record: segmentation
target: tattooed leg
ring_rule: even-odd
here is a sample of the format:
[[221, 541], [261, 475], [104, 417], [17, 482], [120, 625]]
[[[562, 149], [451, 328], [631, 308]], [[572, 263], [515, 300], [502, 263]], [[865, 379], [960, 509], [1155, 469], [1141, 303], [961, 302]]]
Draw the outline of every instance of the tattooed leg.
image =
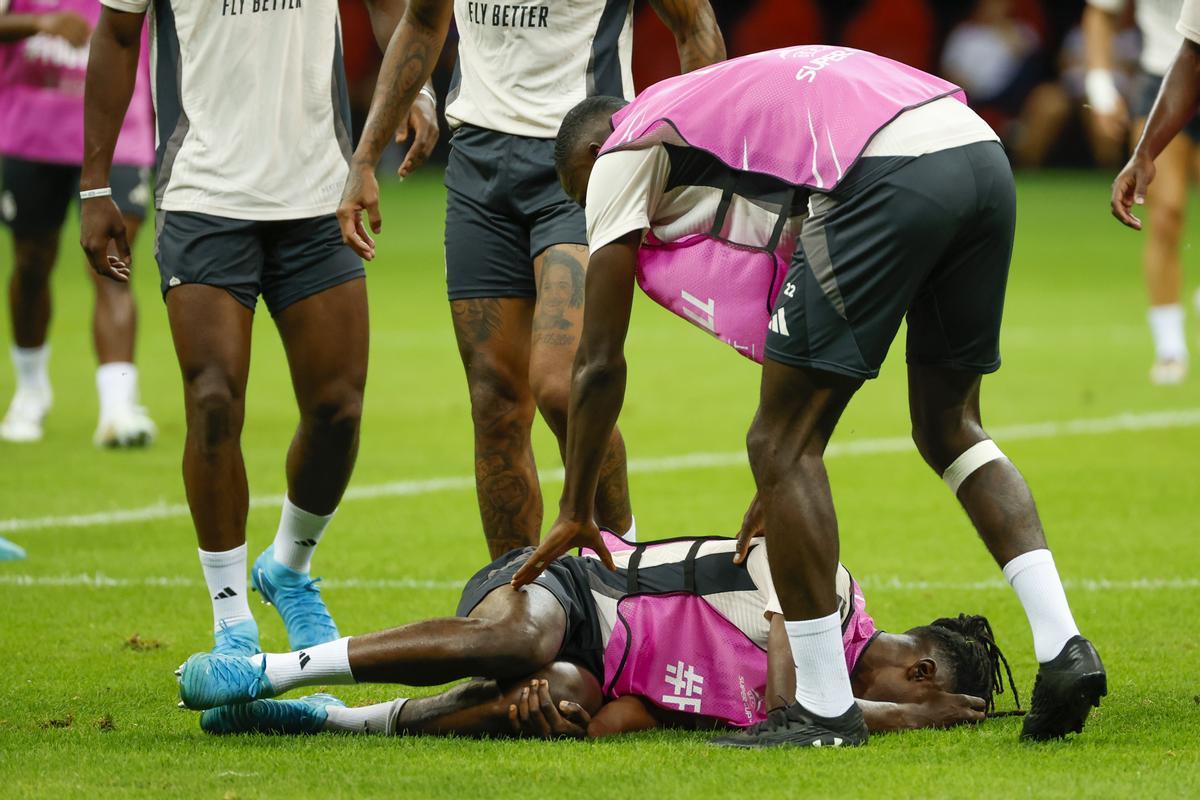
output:
[[450, 301], [454, 327], [470, 393], [474, 429], [476, 485], [482, 523], [492, 559], [514, 549], [536, 544], [539, 540], [543, 509], [530, 435], [536, 403], [529, 388], [530, 328], [534, 301], [520, 298], [485, 298]]
[[[564, 244], [550, 247], [537, 257], [534, 264], [538, 296], [533, 318], [532, 350], [530, 358], [530, 384], [540, 412], [558, 439], [560, 455], [564, 454], [572, 367], [582, 328], [585, 266], [588, 257], [586, 246]], [[614, 430], [600, 475], [596, 497], [597, 523], [622, 534], [633, 524], [628, 488], [625, 447], [618, 428]]]

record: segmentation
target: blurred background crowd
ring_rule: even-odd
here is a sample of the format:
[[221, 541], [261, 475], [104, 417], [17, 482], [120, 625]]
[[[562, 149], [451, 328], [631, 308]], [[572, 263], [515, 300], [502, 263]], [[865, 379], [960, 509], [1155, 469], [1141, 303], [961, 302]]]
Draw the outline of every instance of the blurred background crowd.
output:
[[[747, 0], [712, 0], [732, 56], [802, 43], [836, 43], [876, 52], [943, 76], [964, 87], [977, 111], [1002, 135], [1017, 166], [1117, 166], [1124, 158], [1127, 142], [1094, 129], [1084, 109], [1084, 47], [1080, 26], [1085, 0]], [[363, 5], [353, 0], [341, 0], [347, 71], [353, 89], [357, 130], [367, 109], [380, 58]], [[645, 0], [635, 0], [634, 73], [638, 89], [679, 72], [674, 41]], [[1116, 82], [1127, 100], [1133, 91], [1141, 40], [1129, 14], [1114, 48]], [[434, 80], [441, 95], [449, 83], [456, 55], [456, 38], [453, 30]]]

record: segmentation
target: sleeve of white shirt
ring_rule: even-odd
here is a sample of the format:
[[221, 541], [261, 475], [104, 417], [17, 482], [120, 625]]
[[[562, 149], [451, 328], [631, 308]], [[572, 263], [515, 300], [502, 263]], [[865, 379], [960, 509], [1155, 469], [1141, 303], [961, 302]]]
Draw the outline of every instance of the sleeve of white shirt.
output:
[[1187, 39], [1196, 44], [1200, 44], [1200, 0], [1184, 0], [1179, 21], [1177, 25], [1177, 31]]
[[142, 13], [146, 12], [150, 4], [150, 0], [100, 0], [101, 4], [118, 11], [133, 13]]
[[670, 167], [669, 157], [661, 144], [649, 148], [614, 151], [601, 156], [594, 165], [587, 190], [585, 211], [589, 248], [592, 253], [634, 231], [640, 231], [650, 228], [656, 206], [665, 189]]

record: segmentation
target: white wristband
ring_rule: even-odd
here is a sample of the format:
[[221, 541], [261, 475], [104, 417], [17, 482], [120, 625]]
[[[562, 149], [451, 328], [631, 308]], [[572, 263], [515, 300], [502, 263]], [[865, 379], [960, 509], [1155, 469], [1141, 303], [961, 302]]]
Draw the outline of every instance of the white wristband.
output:
[[1091, 69], [1085, 75], [1085, 92], [1089, 103], [1093, 110], [1099, 113], [1112, 113], [1117, 109], [1120, 96], [1111, 71], [1106, 69]]
[[427, 97], [433, 103], [436, 108], [437, 105], [437, 99], [436, 95], [430, 87], [426, 86], [422, 86], [419, 93]]
[[108, 197], [112, 195], [112, 191], [111, 187], [105, 187], [101, 188], [88, 190], [83, 190], [78, 193], [81, 200], [103, 197]]

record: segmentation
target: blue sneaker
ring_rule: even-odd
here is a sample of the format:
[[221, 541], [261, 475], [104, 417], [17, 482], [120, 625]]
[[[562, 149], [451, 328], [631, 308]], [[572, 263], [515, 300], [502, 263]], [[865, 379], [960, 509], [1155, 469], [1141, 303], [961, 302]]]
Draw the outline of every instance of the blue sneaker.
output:
[[312, 734], [321, 732], [328, 716], [327, 706], [345, 707], [344, 703], [336, 697], [323, 693], [297, 699], [281, 700], [260, 700], [246, 704], [228, 705], [207, 710], [201, 715], [200, 722], [201, 730], [211, 734], [218, 735], [238, 733], [294, 734]]
[[222, 620], [220, 629], [214, 633], [215, 644], [210, 652], [230, 656], [248, 656], [255, 655], [261, 652], [257, 625], [253, 618], [229, 625]]
[[265, 657], [258, 666], [251, 658], [208, 653], [199, 653], [190, 656], [177, 672], [180, 698], [184, 707], [201, 710], [237, 703], [246, 703], [262, 698], [273, 697], [276, 693], [265, 673]]
[[319, 580], [291, 569], [275, 560], [271, 545], [255, 560], [252, 571], [252, 588], [261, 594], [265, 602], [274, 605], [280, 613], [288, 633], [290, 648], [296, 651], [338, 639], [340, 634], [320, 595]]
[[26, 558], [26, 551], [18, 545], [0, 536], [0, 561], [9, 561], [22, 560]]

